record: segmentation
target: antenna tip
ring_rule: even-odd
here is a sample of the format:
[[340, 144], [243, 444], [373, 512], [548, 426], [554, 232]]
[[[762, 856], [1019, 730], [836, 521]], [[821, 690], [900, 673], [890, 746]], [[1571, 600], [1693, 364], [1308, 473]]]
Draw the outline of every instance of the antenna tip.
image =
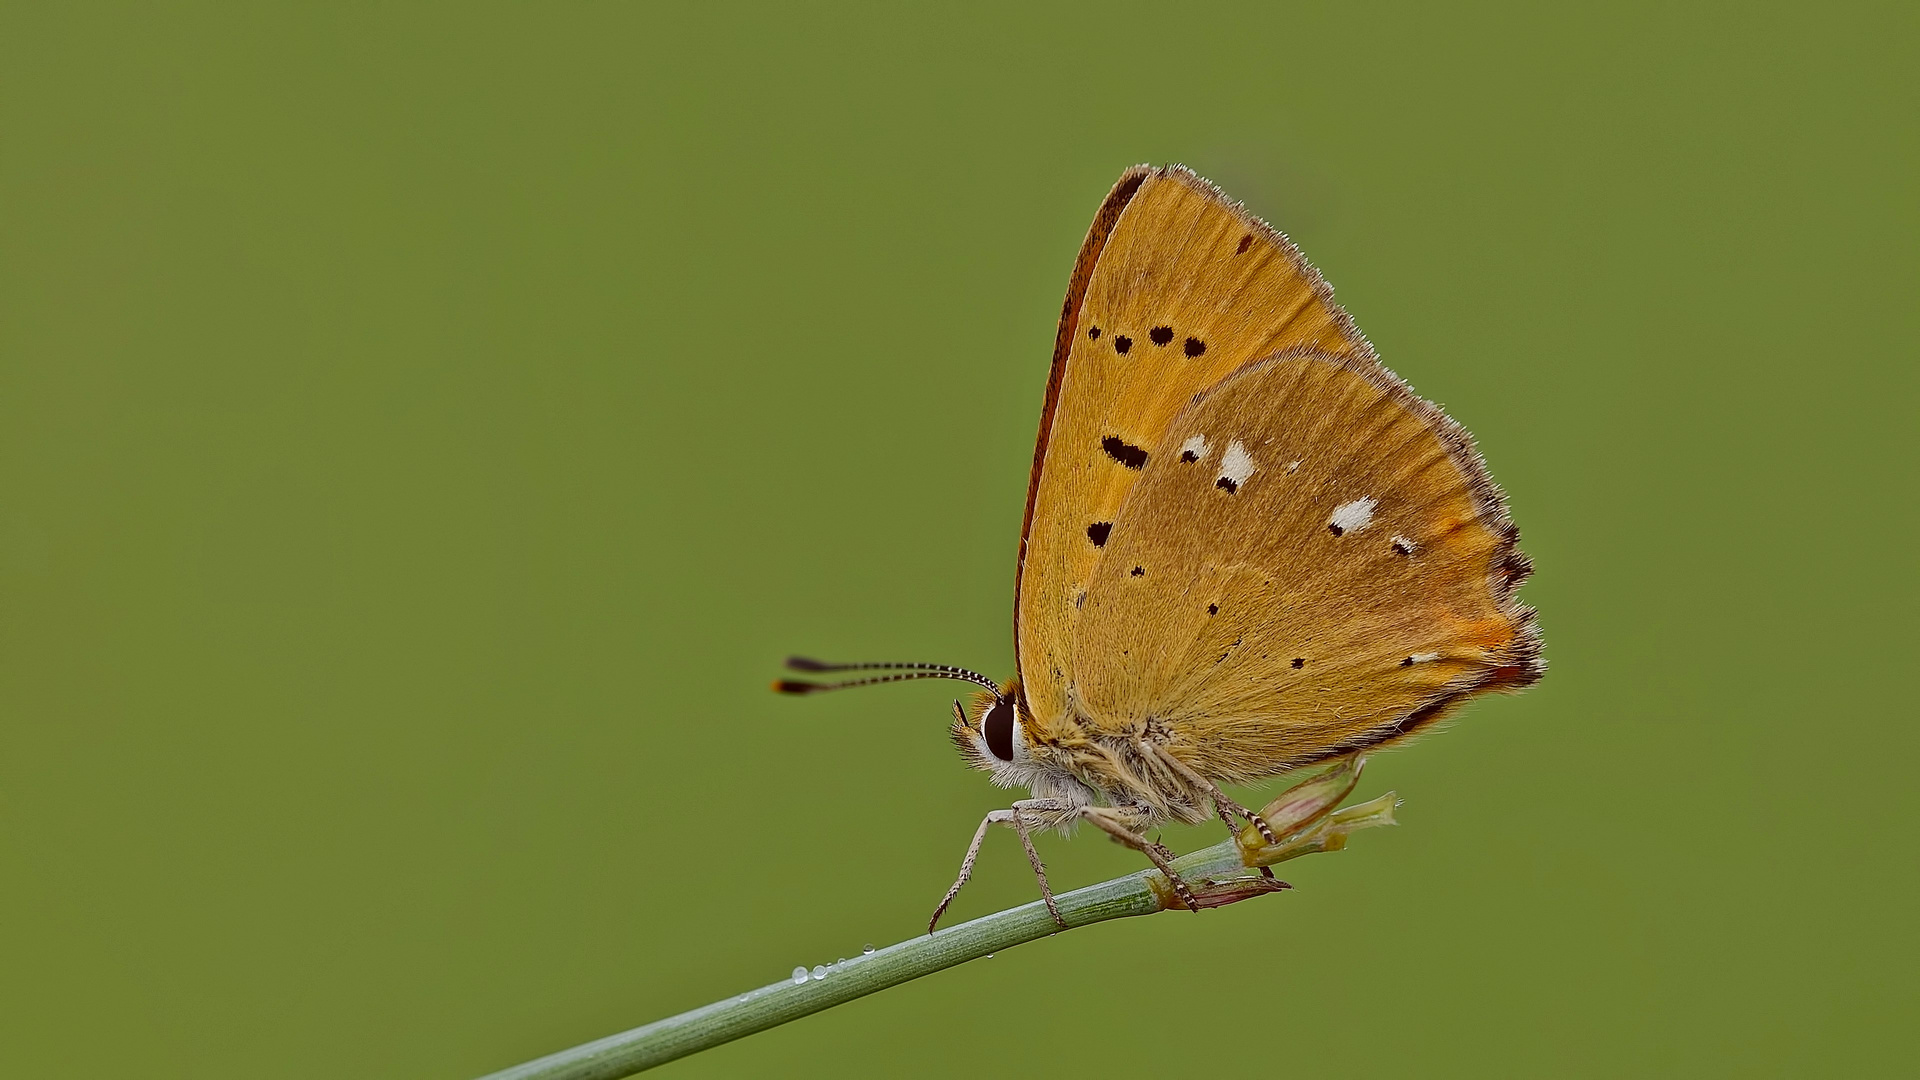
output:
[[818, 684], [795, 680], [775, 680], [770, 687], [775, 691], [781, 693], [800, 695], [817, 691], [825, 688]]
[[788, 656], [785, 661], [785, 666], [792, 670], [807, 671], [822, 671], [829, 670], [831, 666], [825, 662], [801, 656]]

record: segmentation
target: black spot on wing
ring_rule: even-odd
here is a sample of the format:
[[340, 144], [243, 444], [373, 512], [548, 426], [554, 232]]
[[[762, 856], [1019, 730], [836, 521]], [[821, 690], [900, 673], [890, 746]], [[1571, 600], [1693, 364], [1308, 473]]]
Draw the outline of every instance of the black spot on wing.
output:
[[1087, 333], [1089, 339], [1098, 339], [1101, 333], [1100, 327], [1096, 326], [1089, 326]]
[[1111, 532], [1112, 522], [1099, 522], [1088, 525], [1086, 532], [1089, 539], [1096, 547], [1104, 546]]
[[1299, 669], [1304, 667], [1305, 662], [1305, 658], [1295, 658], [1291, 660], [1291, 667], [1295, 669]]
[[1236, 248], [1236, 254], [1244, 254], [1250, 247], [1254, 239], [1253, 235], [1249, 233], [1242, 236]]
[[1396, 537], [1391, 543], [1392, 550], [1397, 554], [1403, 556], [1410, 556], [1412, 552], [1411, 546], [1405, 541]]
[[1238, 483], [1226, 476], [1221, 476], [1216, 481], [1216, 487], [1225, 490], [1230, 494], [1237, 493]]
[[1119, 463], [1132, 470], [1143, 469], [1148, 459], [1147, 451], [1134, 446], [1115, 436], [1108, 436], [1102, 439], [1102, 447], [1109, 456]]
[[1113, 343], [1115, 350], [1118, 354], [1124, 355], [1128, 353], [1132, 344], [1132, 339], [1124, 334], [1113, 338]]
[[1130, 572], [1130, 575], [1135, 577], [1144, 576], [1144, 568], [1140, 566], [1134, 566]]
[[1184, 354], [1189, 358], [1197, 358], [1206, 352], [1206, 344], [1199, 339], [1192, 337], [1187, 337], [1183, 346]]
[[1183, 463], [1193, 463], [1198, 461], [1198, 457], [1197, 453], [1191, 450], [1184, 450], [1179, 460]]
[[1343, 527], [1337, 524], [1329, 522], [1328, 527], [1329, 531], [1336, 537], [1343, 536], [1345, 531]]
[[1217, 604], [1209, 604], [1207, 609], [1210, 616], [1218, 614], [1219, 608]]
[[1157, 346], [1164, 346], [1170, 343], [1173, 337], [1173, 330], [1167, 326], [1159, 326], [1150, 330], [1149, 339]]

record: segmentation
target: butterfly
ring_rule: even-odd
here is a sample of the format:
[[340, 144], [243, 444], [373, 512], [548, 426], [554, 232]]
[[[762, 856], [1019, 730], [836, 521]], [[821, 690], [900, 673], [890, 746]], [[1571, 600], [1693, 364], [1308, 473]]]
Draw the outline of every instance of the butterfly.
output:
[[1466, 430], [1388, 371], [1293, 243], [1194, 173], [1178, 165], [1127, 169], [1102, 204], [1075, 261], [1055, 340], [1020, 540], [1014, 606], [1015, 679], [1003, 685], [967, 669], [937, 664], [833, 664], [791, 657], [789, 667], [810, 672], [888, 669], [889, 673], [834, 682], [782, 680], [774, 688], [792, 694], [922, 678], [963, 679], [981, 687], [969, 706], [954, 701], [951, 738], [965, 760], [1001, 786], [1030, 793], [982, 820], [929, 931], [967, 881], [988, 830], [1006, 824], [1019, 835], [1049, 908], [1060, 918], [1031, 832], [1086, 822], [1148, 857], [1191, 910], [1201, 907], [1149, 830], [1166, 821], [1267, 825], [1221, 790], [1409, 738], [1481, 692], [1515, 690], [1537, 681], [1546, 669], [1534, 613], [1514, 596], [1531, 569], [1499, 491]]

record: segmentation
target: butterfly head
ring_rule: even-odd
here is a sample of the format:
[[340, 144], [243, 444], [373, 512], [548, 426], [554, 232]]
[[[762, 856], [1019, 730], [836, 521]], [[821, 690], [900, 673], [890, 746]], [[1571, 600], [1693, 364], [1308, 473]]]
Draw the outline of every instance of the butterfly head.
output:
[[1018, 684], [1016, 680], [1003, 689], [985, 690], [974, 694], [969, 705], [954, 701], [954, 722], [949, 732], [956, 746], [971, 766], [997, 773], [1009, 769], [1026, 769], [1032, 765], [1031, 739], [1020, 700]]
[[888, 673], [831, 682], [784, 679], [774, 682], [774, 689], [783, 693], [804, 694], [876, 684], [932, 678], [970, 682], [982, 689], [973, 696], [970, 707], [955, 700], [951, 738], [971, 766], [992, 772], [994, 781], [1004, 786], [1030, 785], [1039, 765], [1034, 759], [1029, 723], [1017, 679], [1003, 687], [981, 674], [951, 665], [915, 663], [832, 663], [792, 656], [787, 661], [788, 668], [809, 673], [882, 670]]
[[988, 772], [993, 783], [1004, 788], [1028, 788], [1037, 797], [1079, 806], [1093, 802], [1100, 791], [1077, 776], [1058, 745], [1035, 738], [1035, 723], [1017, 678], [1003, 686], [977, 672], [950, 665], [918, 663], [833, 663], [801, 657], [789, 657], [785, 665], [792, 670], [810, 673], [880, 671], [885, 673], [827, 682], [792, 679], [777, 680], [772, 687], [782, 693], [805, 694], [885, 683], [934, 678], [971, 682], [980, 689], [967, 704], [955, 699], [950, 736], [968, 765]]

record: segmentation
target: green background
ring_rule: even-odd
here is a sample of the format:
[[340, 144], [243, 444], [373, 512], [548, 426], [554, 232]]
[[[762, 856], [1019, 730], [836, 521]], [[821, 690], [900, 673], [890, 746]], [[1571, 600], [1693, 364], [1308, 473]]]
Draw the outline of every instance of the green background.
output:
[[[0, 36], [0, 1074], [463, 1078], [916, 934], [981, 813], [1005, 799], [947, 745], [945, 683], [794, 701], [765, 691], [783, 653], [947, 661], [1012, 675], [1008, 606], [1024, 485], [1059, 301], [1079, 239], [1108, 185], [1130, 163], [1185, 161], [1294, 236], [1393, 367], [1475, 431], [1524, 531], [1552, 672], [1528, 694], [1477, 703], [1440, 734], [1374, 760], [1360, 793], [1401, 792], [1403, 826], [1288, 868], [1298, 892], [1215, 912], [1114, 923], [1005, 953], [671, 1066], [676, 1075], [1175, 1076], [1248, 1069], [1292, 1075], [1883, 1075], [1909, 1067], [1916, 995], [1915, 703], [1915, 9], [1817, 6], [1091, 5], [756, 7], [625, 5], [8, 6]], [[1030, 900], [1034, 886], [1011, 837], [995, 836], [959, 916]], [[1039, 841], [1063, 888], [1136, 869], [1136, 856], [1089, 835]], [[1169, 829], [1181, 849], [1217, 840], [1218, 829]]]

